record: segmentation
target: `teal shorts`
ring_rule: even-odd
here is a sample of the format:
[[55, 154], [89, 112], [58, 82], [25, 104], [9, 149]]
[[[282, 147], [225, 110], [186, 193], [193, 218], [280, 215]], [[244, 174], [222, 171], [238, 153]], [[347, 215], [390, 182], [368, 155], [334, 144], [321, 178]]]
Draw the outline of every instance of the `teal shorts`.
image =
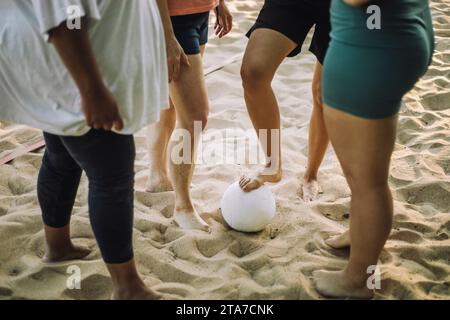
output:
[[[389, 21], [383, 21], [386, 28], [375, 31], [367, 29], [365, 24], [353, 29], [346, 24], [350, 23], [355, 24], [355, 10], [363, 10], [358, 8], [349, 7], [345, 8], [342, 0], [333, 0], [332, 9], [332, 16], [335, 9], [335, 16], [332, 20], [333, 36], [324, 62], [323, 77], [323, 101], [328, 106], [362, 118], [371, 119], [380, 119], [390, 117], [399, 112], [404, 95], [413, 88], [417, 81], [425, 74], [431, 61], [434, 45], [434, 39], [432, 31], [431, 17], [429, 11], [418, 13], [420, 19], [413, 19], [409, 21], [423, 21], [415, 25], [401, 25], [409, 32], [403, 32]], [[342, 22], [342, 29], [339, 19], [344, 19], [347, 12], [353, 15]]]

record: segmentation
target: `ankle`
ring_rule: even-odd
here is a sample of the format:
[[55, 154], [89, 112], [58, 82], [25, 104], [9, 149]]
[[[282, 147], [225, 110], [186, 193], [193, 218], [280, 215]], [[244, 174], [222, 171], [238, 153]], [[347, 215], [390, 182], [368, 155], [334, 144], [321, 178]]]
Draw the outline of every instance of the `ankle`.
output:
[[305, 173], [303, 178], [304, 180], [305, 181], [309, 183], [309, 182], [316, 181], [318, 180], [317, 175], [318, 175], [317, 172], [318, 171], [312, 172], [308, 170]]
[[143, 287], [145, 287], [145, 285], [137, 272], [133, 269], [129, 270], [123, 270], [121, 273], [117, 274], [111, 274], [111, 278], [113, 283], [114, 290], [117, 291], [124, 291], [124, 292], [137, 289]]
[[57, 243], [53, 244], [47, 243], [47, 252], [52, 254], [57, 255], [60, 253], [65, 253], [69, 251], [74, 249], [74, 245], [70, 239], [65, 239]]
[[277, 176], [281, 175], [282, 173], [282, 168], [281, 164], [275, 164], [267, 163], [265, 167], [263, 173], [264, 175]]
[[146, 286], [141, 279], [137, 280], [133, 280], [133, 281], [117, 283], [113, 283], [113, 290], [114, 294], [112, 294], [116, 297], [119, 297], [123, 299], [127, 299], [131, 296], [130, 295], [140, 291], [146, 290], [147, 288]]
[[348, 284], [353, 288], [362, 288], [366, 286], [367, 284], [367, 280], [368, 276], [367, 273], [363, 273], [354, 271], [351, 270], [347, 267], [343, 272], [342, 274], [346, 283]]
[[178, 212], [187, 212], [194, 211], [194, 207], [191, 201], [186, 201], [188, 202], [179, 203], [175, 205], [175, 211]]
[[166, 168], [164, 167], [166, 166], [149, 166], [149, 170], [150, 174], [151, 177], [158, 176], [168, 176], [168, 173]]

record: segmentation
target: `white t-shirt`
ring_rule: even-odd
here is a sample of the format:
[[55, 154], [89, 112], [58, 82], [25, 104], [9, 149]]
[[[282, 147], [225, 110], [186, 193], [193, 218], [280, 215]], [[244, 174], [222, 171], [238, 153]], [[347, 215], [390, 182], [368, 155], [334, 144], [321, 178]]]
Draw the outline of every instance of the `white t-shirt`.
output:
[[164, 34], [156, 0], [0, 0], [0, 119], [32, 126], [54, 134], [66, 136], [81, 136], [91, 129], [86, 126], [81, 107], [79, 91], [53, 46], [47, 42], [48, 36], [47, 32], [68, 19], [69, 7], [78, 6], [82, 15], [89, 18], [89, 34], [94, 52], [106, 85], [116, 97], [124, 124], [123, 134], [132, 134], [148, 124], [158, 121], [160, 110], [168, 107], [168, 82]]

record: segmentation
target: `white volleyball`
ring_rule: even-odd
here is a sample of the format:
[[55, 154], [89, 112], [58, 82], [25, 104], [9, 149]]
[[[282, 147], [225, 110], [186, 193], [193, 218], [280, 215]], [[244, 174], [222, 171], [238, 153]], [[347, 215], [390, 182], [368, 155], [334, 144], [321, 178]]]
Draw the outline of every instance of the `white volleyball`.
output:
[[221, 204], [222, 214], [225, 220], [230, 227], [238, 231], [245, 232], [257, 232], [263, 230], [269, 224], [276, 214], [276, 206], [275, 197], [268, 187], [264, 186], [258, 189], [248, 193], [243, 191], [240, 187], [238, 181], [228, 188], [223, 197]]

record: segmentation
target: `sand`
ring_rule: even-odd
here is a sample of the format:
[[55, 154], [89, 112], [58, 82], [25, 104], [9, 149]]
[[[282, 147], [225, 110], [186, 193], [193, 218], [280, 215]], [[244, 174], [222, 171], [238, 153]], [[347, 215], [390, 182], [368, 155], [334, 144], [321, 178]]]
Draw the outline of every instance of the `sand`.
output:
[[[170, 298], [183, 299], [322, 299], [313, 288], [311, 277], [313, 271], [321, 268], [340, 269], [346, 264], [349, 252], [330, 249], [323, 244], [328, 234], [343, 231], [348, 225], [350, 193], [332, 149], [327, 154], [319, 176], [324, 192], [317, 201], [307, 206], [299, 196], [300, 179], [306, 166], [308, 122], [312, 107], [310, 87], [315, 60], [307, 51], [302, 55], [283, 64], [274, 82], [282, 113], [285, 177], [281, 183], [270, 187], [277, 199], [277, 216], [265, 231], [250, 235], [230, 230], [223, 221], [219, 207], [222, 194], [242, 173], [254, 168], [243, 163], [199, 166], [191, 190], [199, 211], [212, 227], [212, 234], [181, 230], [172, 223], [173, 193], [151, 194], [144, 192], [148, 160], [144, 130], [137, 135], [137, 172], [134, 239], [137, 263], [146, 283]], [[381, 256], [382, 288], [375, 299], [450, 299], [450, 291], [450, 13], [450, 3], [446, 0], [432, 1], [437, 39], [437, 50], [433, 64], [428, 73], [407, 97], [400, 119], [398, 139], [393, 160], [390, 182], [395, 195], [395, 216], [392, 234]], [[83, 179], [74, 209], [72, 232], [76, 242], [90, 246], [94, 251], [86, 260], [50, 265], [41, 262], [45, 247], [43, 230], [36, 195], [36, 180], [42, 157], [42, 151], [21, 156], [11, 164], [0, 166], [0, 299], [108, 299], [111, 292], [111, 285], [97, 248], [88, 219], [87, 196], [87, 180]], [[245, 109], [239, 73], [240, 59], [207, 76], [211, 105], [211, 115], [208, 129], [249, 130], [251, 124]], [[235, 29], [230, 36], [221, 40], [211, 39], [204, 65], [213, 69], [243, 52], [246, 42], [244, 35], [255, 19], [262, 0], [231, 1], [230, 6], [235, 15]], [[2, 123], [0, 127], [0, 157], [11, 150], [40, 138], [42, 134], [38, 130]], [[79, 266], [82, 275], [81, 290], [67, 289], [67, 268], [72, 265]]]

